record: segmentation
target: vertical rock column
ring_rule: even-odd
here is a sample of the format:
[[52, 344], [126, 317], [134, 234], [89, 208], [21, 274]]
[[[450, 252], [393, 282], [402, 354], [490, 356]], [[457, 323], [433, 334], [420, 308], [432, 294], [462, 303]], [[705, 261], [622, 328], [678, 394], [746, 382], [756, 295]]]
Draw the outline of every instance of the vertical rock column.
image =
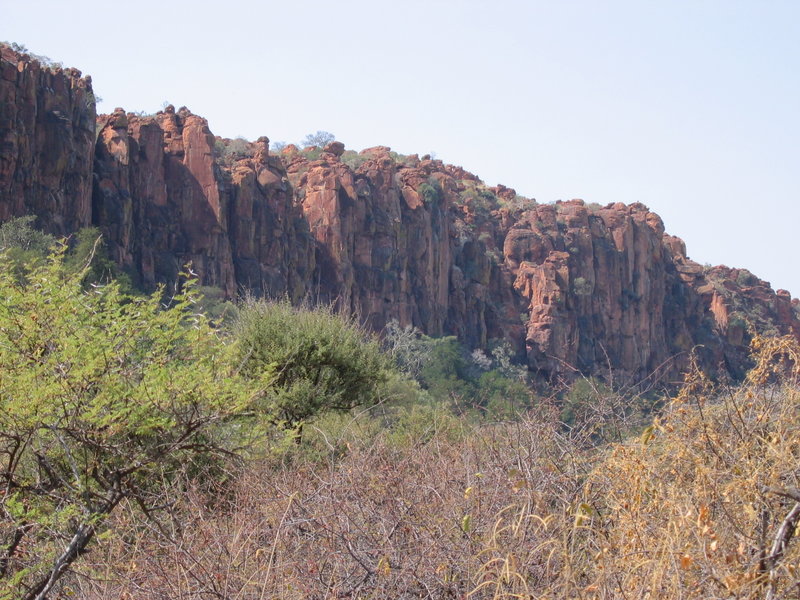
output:
[[127, 115], [120, 109], [105, 119], [97, 145], [94, 203], [95, 222], [105, 233], [113, 256], [140, 276], [145, 287], [151, 288], [158, 283], [172, 284], [185, 264], [190, 263], [204, 285], [219, 287], [232, 297], [237, 293], [228, 223], [227, 198], [221, 191], [213, 156], [214, 140], [205, 120], [184, 109], [176, 113], [171, 106], [152, 118]]
[[92, 160], [95, 137], [95, 104], [90, 77], [83, 78], [78, 70], [46, 66], [26, 55], [17, 53], [7, 46], [0, 44], [0, 220], [31, 214], [38, 216], [38, 226], [57, 235], [65, 235], [91, 223]]

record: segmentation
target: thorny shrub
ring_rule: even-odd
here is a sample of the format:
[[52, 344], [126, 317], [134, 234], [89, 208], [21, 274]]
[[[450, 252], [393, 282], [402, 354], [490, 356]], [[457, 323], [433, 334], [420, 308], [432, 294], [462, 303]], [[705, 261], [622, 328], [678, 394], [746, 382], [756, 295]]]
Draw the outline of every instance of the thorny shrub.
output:
[[563, 429], [545, 409], [512, 423], [485, 425], [453, 436], [452, 425], [398, 442], [373, 430], [364, 442], [351, 432], [330, 440], [331, 455], [304, 459], [300, 451], [249, 465], [232, 489], [214, 495], [194, 491], [185, 495], [159, 529], [134, 521], [132, 511], [116, 524], [129, 533], [104, 546], [71, 581], [72, 591], [83, 598], [321, 598], [629, 598], [796, 598], [800, 590], [800, 545], [793, 538], [800, 515], [798, 472], [800, 448], [800, 389], [798, 385], [800, 350], [793, 339], [754, 340], [756, 367], [739, 389], [717, 389], [696, 370], [689, 372], [684, 388], [640, 436], [602, 446], [590, 445], [591, 430]]

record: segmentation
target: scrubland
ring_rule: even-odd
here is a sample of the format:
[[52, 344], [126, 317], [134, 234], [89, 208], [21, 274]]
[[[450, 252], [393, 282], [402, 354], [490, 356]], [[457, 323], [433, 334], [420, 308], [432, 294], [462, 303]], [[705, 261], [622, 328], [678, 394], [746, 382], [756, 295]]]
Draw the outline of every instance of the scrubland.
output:
[[581, 377], [563, 392], [541, 393], [503, 345], [467, 354], [454, 338], [431, 339], [412, 328], [389, 327], [382, 342], [333, 310], [251, 300], [236, 307], [200, 297], [190, 272], [181, 291], [143, 295], [118, 278], [96, 239], [87, 234], [71, 249], [39, 236], [24, 222], [6, 228], [22, 241], [0, 262], [0, 599], [324, 599], [469, 598], [616, 599], [673, 598], [774, 600], [800, 597], [800, 544], [794, 539], [800, 514], [800, 350], [794, 337], [752, 337], [752, 370], [739, 385], [713, 383], [694, 365], [670, 395], [657, 398]]
[[800, 410], [796, 343], [783, 339], [756, 339], [757, 366], [739, 387], [715, 387], [696, 370], [650, 425], [630, 432], [621, 442], [605, 442], [595, 434], [609, 423], [589, 422], [569, 429], [556, 419], [558, 412], [542, 404], [508, 422], [470, 424], [445, 410], [419, 407], [387, 429], [375, 410], [323, 418], [308, 428], [301, 444], [285, 445], [241, 466], [228, 480], [208, 490], [192, 483], [159, 519], [143, 522], [135, 509], [121, 512], [112, 525], [120, 534], [92, 551], [68, 586], [78, 597], [93, 598], [628, 598], [796, 598], [800, 593], [800, 545], [793, 539], [800, 512], [798, 477]]

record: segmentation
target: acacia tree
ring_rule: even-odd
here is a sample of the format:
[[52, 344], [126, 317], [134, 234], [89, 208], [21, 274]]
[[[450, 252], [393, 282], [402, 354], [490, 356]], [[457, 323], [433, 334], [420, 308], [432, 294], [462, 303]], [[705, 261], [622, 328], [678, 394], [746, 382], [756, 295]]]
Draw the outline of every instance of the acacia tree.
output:
[[257, 395], [259, 380], [239, 378], [233, 371], [229, 348], [203, 317], [192, 310], [197, 298], [190, 285], [165, 309], [158, 294], [148, 297], [125, 297], [115, 283], [83, 289], [84, 272], [68, 273], [58, 255], [28, 273], [23, 282], [0, 264], [0, 598], [45, 599], [105, 525], [108, 517], [125, 498], [147, 512], [153, 498], [160, 498], [185, 468], [238, 452], [244, 446], [241, 423]]
[[325, 308], [310, 309], [293, 307], [287, 302], [254, 301], [242, 307], [235, 327], [236, 343], [243, 376], [259, 379], [269, 378], [270, 385], [266, 393], [266, 404], [275, 423], [289, 429], [301, 427], [303, 422], [320, 413], [331, 410], [348, 410], [363, 405], [372, 405], [379, 402], [390, 374], [390, 365], [377, 340], [353, 322]]
[[311, 133], [306, 136], [301, 143], [301, 147], [310, 147], [315, 146], [321, 148], [334, 141], [335, 141], [335, 135], [329, 132], [321, 130], [319, 130], [315, 133]]

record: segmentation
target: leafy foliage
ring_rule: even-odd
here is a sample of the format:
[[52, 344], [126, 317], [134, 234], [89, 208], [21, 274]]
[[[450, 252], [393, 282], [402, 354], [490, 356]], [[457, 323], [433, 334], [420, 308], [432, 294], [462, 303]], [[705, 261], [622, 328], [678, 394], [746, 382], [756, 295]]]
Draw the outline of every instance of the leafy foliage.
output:
[[32, 215], [11, 219], [0, 226], [0, 251], [4, 252], [10, 267], [17, 276], [22, 276], [24, 271], [41, 263], [57, 244], [56, 239], [52, 236], [33, 228], [36, 217]]
[[[110, 259], [100, 231], [97, 227], [88, 227], [80, 230], [65, 241], [67, 250], [63, 257], [62, 267], [71, 275], [80, 271], [83, 275], [82, 284], [86, 287], [91, 285], [108, 283], [113, 279], [117, 280], [125, 294], [134, 291], [130, 278]], [[29, 215], [9, 220], [0, 226], [0, 248], [16, 277], [23, 279], [28, 272], [43, 264], [46, 258], [60, 246], [56, 238], [33, 227], [36, 217]]]
[[83, 289], [89, 267], [75, 272], [66, 269], [59, 254], [31, 270], [23, 283], [12, 275], [7, 256], [0, 272], [0, 454], [2, 465], [0, 501], [0, 597], [44, 598], [103, 528], [110, 514], [125, 498], [148, 510], [154, 502], [161, 502], [179, 473], [219, 456], [238, 451], [245, 440], [233, 424], [250, 407], [254, 386], [233, 374], [230, 348], [193, 308], [197, 296], [190, 285], [167, 309], [160, 305], [160, 293], [149, 297], [125, 297], [116, 283]]
[[401, 327], [395, 320], [387, 324], [384, 333], [384, 345], [400, 370], [416, 380], [431, 399], [443, 406], [451, 405], [455, 412], [476, 411], [482, 416], [501, 419], [514, 418], [531, 406], [532, 393], [526, 383], [527, 375], [525, 368], [513, 363], [511, 349], [505, 344], [496, 344], [488, 357], [480, 350], [475, 350], [469, 355], [454, 336], [432, 338], [423, 334], [412, 326]]
[[227, 299], [224, 290], [211, 286], [201, 286], [197, 288], [198, 294], [198, 298], [196, 307], [198, 311], [203, 313], [213, 325], [217, 326], [221, 325], [228, 326], [232, 326], [236, 319], [238, 314], [238, 307], [231, 301]]
[[351, 170], [355, 171], [370, 158], [367, 156], [351, 150], [346, 150], [341, 157], [341, 161], [345, 164], [349, 166]]
[[86, 288], [92, 285], [107, 284], [115, 280], [124, 294], [134, 293], [134, 288], [129, 276], [120, 270], [116, 263], [112, 261], [104, 244], [100, 230], [95, 227], [89, 227], [79, 230], [69, 241], [69, 249], [64, 258], [63, 267], [71, 273], [83, 272], [82, 284]]
[[293, 307], [287, 302], [252, 301], [242, 307], [235, 328], [238, 353], [243, 375], [257, 379], [272, 373], [269, 401], [278, 421], [291, 428], [326, 410], [347, 410], [357, 406], [375, 404], [381, 400], [382, 387], [388, 378], [389, 363], [377, 341], [352, 322], [336, 314], [330, 309], [310, 309]]
[[422, 195], [423, 199], [426, 204], [434, 204], [441, 201], [443, 196], [441, 186], [435, 178], [430, 178], [428, 182], [424, 182], [418, 186], [418, 192]]
[[238, 160], [252, 156], [253, 152], [252, 144], [242, 136], [233, 139], [221, 138], [216, 138], [214, 146], [214, 154], [224, 165], [231, 166]]

